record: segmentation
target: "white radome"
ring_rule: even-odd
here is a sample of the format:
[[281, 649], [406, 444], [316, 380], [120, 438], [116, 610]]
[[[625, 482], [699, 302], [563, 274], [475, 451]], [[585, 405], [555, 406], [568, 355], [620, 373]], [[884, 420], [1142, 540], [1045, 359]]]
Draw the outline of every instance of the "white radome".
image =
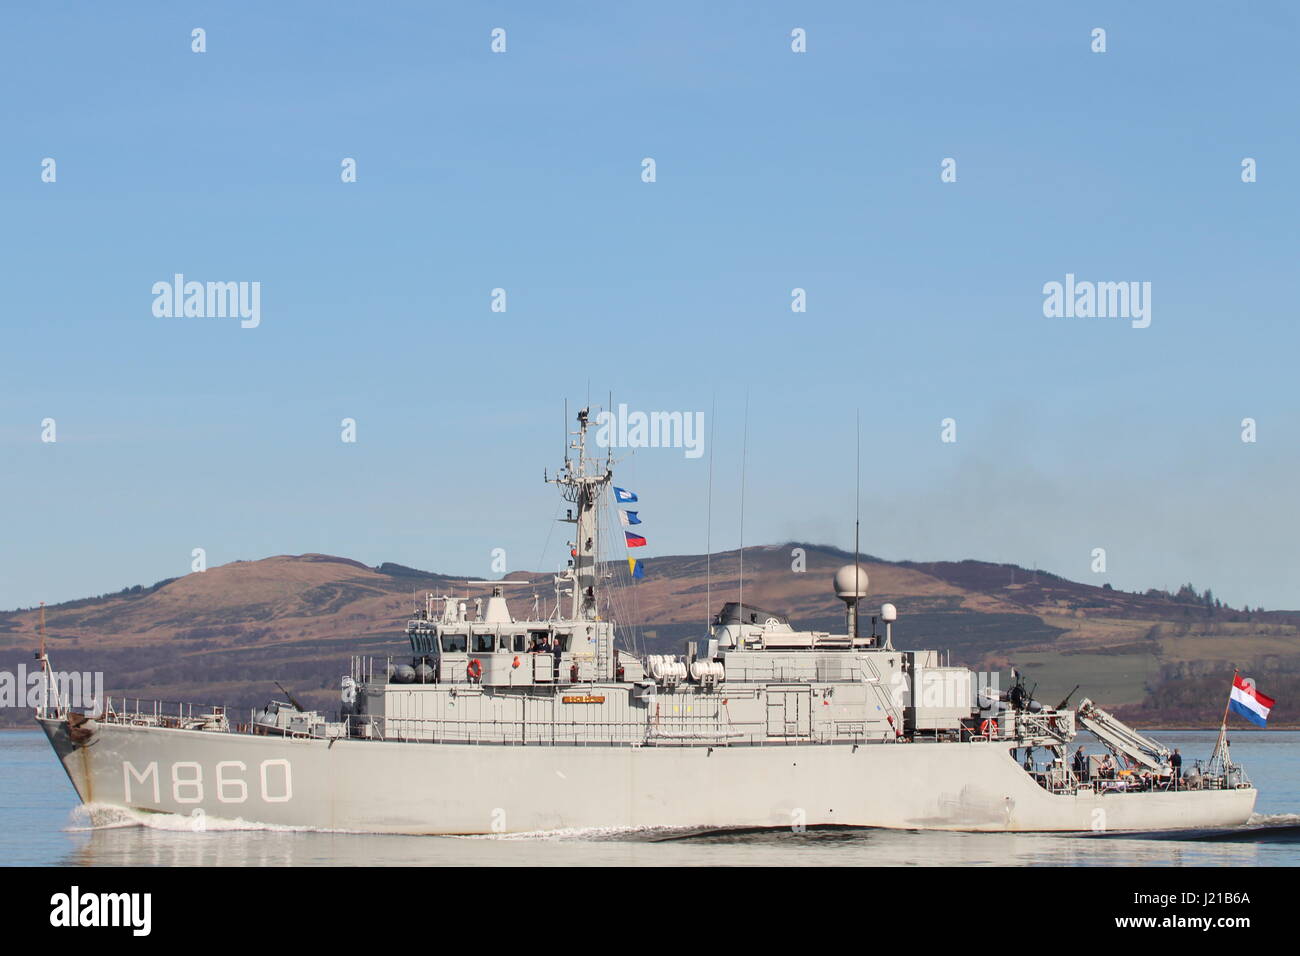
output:
[[868, 595], [869, 578], [866, 570], [860, 565], [845, 565], [836, 572], [833, 581], [836, 594], [841, 600], [862, 598]]
[[897, 618], [897, 609], [892, 603], [884, 603], [881, 608], [881, 619], [885, 622], [894, 622]]

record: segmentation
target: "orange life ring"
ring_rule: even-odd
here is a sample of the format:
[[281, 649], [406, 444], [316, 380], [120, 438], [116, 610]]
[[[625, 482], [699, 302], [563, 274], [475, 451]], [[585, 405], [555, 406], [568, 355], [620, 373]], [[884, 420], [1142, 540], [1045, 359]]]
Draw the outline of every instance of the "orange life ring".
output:
[[467, 675], [471, 681], [477, 682], [481, 680], [482, 672], [482, 667], [481, 662], [477, 659], [472, 659], [467, 666]]
[[519, 656], [514, 656], [512, 664], [512, 668], [516, 668], [520, 667], [521, 663]]
[[984, 719], [980, 726], [980, 734], [984, 736], [996, 736], [998, 731], [996, 719]]

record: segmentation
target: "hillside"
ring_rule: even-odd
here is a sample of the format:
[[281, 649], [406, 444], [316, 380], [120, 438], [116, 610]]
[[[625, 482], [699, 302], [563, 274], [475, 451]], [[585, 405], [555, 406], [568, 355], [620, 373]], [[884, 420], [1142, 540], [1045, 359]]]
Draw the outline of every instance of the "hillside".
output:
[[[1046, 700], [1058, 700], [1078, 682], [1085, 694], [1148, 726], [1216, 726], [1235, 663], [1279, 701], [1273, 724], [1293, 724], [1287, 706], [1300, 691], [1300, 612], [1231, 611], [1194, 594], [1130, 593], [1073, 582], [1049, 573], [981, 562], [893, 563], [864, 557], [871, 578], [871, 609], [888, 600], [900, 609], [894, 640], [903, 647], [943, 649], [953, 660], [981, 670], [1022, 668]], [[403, 625], [417, 593], [477, 594], [460, 579], [385, 563], [374, 569], [344, 558], [310, 554], [237, 562], [149, 586], [47, 608], [48, 647], [56, 668], [104, 672], [109, 694], [252, 707], [274, 693], [277, 679], [311, 706], [336, 708], [338, 683], [352, 653], [405, 656]], [[684, 640], [701, 636], [709, 613], [737, 597], [741, 555], [731, 552], [712, 556], [669, 556], [649, 559], [650, 576], [629, 588], [614, 588], [613, 617], [626, 624], [625, 639], [643, 651], [679, 651]], [[744, 555], [745, 601], [787, 614], [799, 625], [842, 630], [844, 609], [829, 589], [832, 572], [852, 557], [830, 547], [788, 544], [747, 550]], [[37, 642], [37, 613], [31, 609], [0, 613], [0, 669], [11, 672], [30, 661]], [[535, 599], [547, 611], [553, 599], [550, 575], [517, 573], [511, 578], [535, 583], [510, 589], [515, 615], [526, 615]], [[0, 725], [27, 725], [28, 711], [0, 709]], [[804, 550], [804, 570], [794, 570], [794, 549]]]

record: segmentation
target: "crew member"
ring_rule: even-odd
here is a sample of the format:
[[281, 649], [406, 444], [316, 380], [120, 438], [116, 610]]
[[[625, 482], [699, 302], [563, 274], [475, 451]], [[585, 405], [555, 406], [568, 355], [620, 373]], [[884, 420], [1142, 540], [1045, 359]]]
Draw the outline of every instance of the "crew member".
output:
[[1182, 774], [1181, 770], [1182, 764], [1182, 758], [1179, 749], [1175, 748], [1170, 758], [1170, 765], [1172, 769], [1173, 779], [1173, 786], [1177, 790]]
[[1076, 750], [1073, 762], [1073, 768], [1076, 775], [1082, 783], [1087, 783], [1089, 779], [1089, 760], [1082, 746], [1079, 746]]

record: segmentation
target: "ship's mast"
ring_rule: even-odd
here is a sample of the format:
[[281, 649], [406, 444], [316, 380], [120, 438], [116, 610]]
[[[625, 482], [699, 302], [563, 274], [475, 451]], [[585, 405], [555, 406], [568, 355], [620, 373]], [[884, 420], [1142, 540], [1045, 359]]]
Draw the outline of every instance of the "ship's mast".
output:
[[54, 680], [46, 649], [45, 602], [41, 600], [39, 612], [39, 649], [36, 656], [41, 668], [41, 675], [40, 716], [57, 715], [61, 707], [61, 703], [58, 693], [57, 682]]
[[560, 576], [572, 582], [572, 620], [596, 620], [598, 616], [596, 563], [598, 558], [599, 540], [598, 508], [604, 487], [613, 478], [608, 455], [602, 473], [592, 473], [591, 468], [595, 463], [586, 455], [586, 437], [589, 424], [589, 408], [582, 408], [577, 415], [578, 430], [568, 433], [571, 440], [566, 444], [564, 465], [557, 477], [548, 480], [560, 487], [564, 499], [576, 505], [563, 520], [575, 525], [574, 540], [569, 542], [571, 560], [568, 569]]

